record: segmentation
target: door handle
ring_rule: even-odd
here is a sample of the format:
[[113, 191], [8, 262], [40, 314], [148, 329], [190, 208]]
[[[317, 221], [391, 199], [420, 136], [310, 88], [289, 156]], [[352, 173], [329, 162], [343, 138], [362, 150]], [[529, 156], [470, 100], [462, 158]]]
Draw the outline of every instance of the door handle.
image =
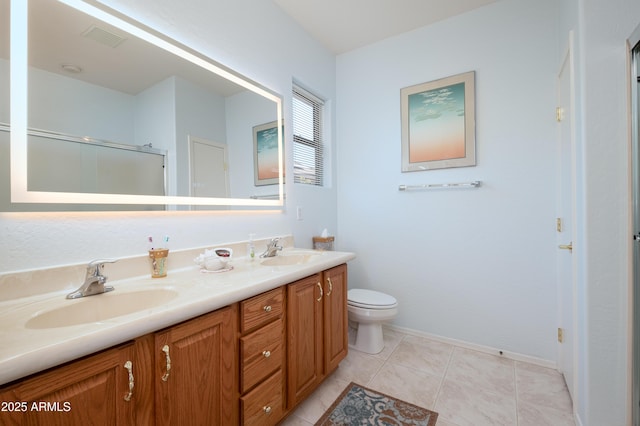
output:
[[561, 250], [562, 249], [568, 250], [572, 252], [573, 247], [572, 246], [572, 242], [568, 243], [570, 244], [564, 245], [560, 245], [558, 246]]

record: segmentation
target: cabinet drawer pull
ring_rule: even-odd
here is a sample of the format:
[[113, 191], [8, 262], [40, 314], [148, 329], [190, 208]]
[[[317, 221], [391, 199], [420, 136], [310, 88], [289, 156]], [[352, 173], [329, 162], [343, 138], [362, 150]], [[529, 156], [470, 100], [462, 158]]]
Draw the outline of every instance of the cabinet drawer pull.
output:
[[262, 354], [265, 358], [269, 358], [271, 355], [270, 351], [263, 351]]
[[264, 413], [268, 415], [271, 413], [272, 409], [270, 406], [264, 406], [263, 409]]
[[169, 352], [169, 347], [168, 345], [164, 345], [162, 349], [166, 356], [166, 371], [164, 375], [162, 376], [162, 380], [166, 382], [168, 379], [170, 374], [171, 366], [171, 360]]
[[322, 299], [323, 295], [323, 291], [322, 286], [320, 282], [317, 282], [317, 285], [319, 289], [320, 293], [320, 295], [318, 299], [316, 299], [319, 303]]
[[124, 368], [127, 369], [128, 373], [128, 380], [129, 392], [125, 395], [124, 400], [128, 402], [130, 401], [133, 394], [134, 386], [134, 377], [132, 369], [132, 361], [128, 361], [124, 364]]
[[267, 305], [263, 307], [263, 310], [268, 313], [272, 311], [272, 307], [269, 305]]
[[327, 298], [332, 292], [332, 282], [330, 277], [328, 277], [327, 280], [329, 284], [329, 290], [326, 294]]

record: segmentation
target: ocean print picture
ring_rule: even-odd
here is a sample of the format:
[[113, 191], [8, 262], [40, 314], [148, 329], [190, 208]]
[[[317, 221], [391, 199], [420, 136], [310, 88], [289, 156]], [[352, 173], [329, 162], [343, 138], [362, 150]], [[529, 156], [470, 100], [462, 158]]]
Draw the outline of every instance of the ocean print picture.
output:
[[279, 183], [279, 163], [278, 136], [277, 121], [274, 121], [253, 127], [254, 155], [254, 182], [255, 186], [270, 185]]
[[458, 167], [475, 166], [475, 71], [465, 73], [401, 89], [402, 147], [402, 172], [406, 172]]

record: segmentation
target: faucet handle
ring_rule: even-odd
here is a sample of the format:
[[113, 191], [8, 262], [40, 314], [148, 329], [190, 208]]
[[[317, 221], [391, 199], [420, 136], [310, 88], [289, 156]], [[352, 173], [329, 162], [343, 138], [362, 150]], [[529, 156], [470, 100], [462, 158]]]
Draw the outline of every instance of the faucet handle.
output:
[[100, 274], [100, 269], [103, 267], [105, 263], [114, 263], [118, 260], [116, 259], [98, 259], [91, 261], [87, 266], [87, 276], [93, 275], [94, 276], [99, 276]]
[[281, 239], [280, 237], [275, 237], [270, 240], [269, 246], [274, 247], [276, 247], [278, 243]]

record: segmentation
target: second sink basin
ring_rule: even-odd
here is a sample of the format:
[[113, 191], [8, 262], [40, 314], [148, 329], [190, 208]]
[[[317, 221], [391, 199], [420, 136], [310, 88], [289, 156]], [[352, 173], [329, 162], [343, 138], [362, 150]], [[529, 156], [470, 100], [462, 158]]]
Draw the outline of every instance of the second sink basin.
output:
[[158, 289], [141, 290], [122, 293], [115, 291], [74, 300], [65, 300], [66, 304], [37, 314], [27, 321], [26, 328], [33, 329], [42, 329], [64, 327], [88, 323], [94, 323], [106, 320], [159, 306], [169, 302], [178, 296], [178, 292], [168, 288], [156, 288]]
[[309, 251], [305, 252], [295, 252], [287, 253], [280, 254], [276, 256], [263, 260], [260, 264], [267, 266], [280, 266], [295, 265], [304, 264], [308, 262], [319, 254], [314, 252]]

